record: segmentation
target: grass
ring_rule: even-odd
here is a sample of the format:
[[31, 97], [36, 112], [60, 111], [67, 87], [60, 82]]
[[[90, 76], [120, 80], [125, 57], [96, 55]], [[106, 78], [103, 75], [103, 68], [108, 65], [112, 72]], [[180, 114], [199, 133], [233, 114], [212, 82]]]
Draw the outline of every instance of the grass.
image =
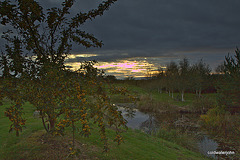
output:
[[[164, 90], [163, 93], [158, 93], [157, 90], [152, 90], [141, 87], [135, 85], [123, 84], [115, 84], [118, 86], [126, 86], [128, 90], [129, 90], [131, 94], [135, 95], [140, 98], [140, 99], [140, 103], [146, 103], [145, 107], [159, 107], [159, 105], [163, 105], [164, 106], [168, 105], [169, 106], [182, 107], [186, 107], [189, 109], [191, 109], [194, 104], [196, 100], [196, 95], [192, 93], [185, 93], [184, 96], [185, 101], [176, 100], [178, 96], [179, 98], [180, 96], [180, 94], [176, 92], [174, 93], [173, 94], [174, 99], [167, 93]], [[210, 93], [206, 94], [202, 94], [202, 97], [206, 97], [211, 103], [214, 106], [216, 103], [216, 93]], [[120, 102], [124, 102], [124, 100], [123, 96], [119, 95], [113, 95], [114, 102], [121, 100], [120, 101]], [[154, 103], [156, 104], [151, 106], [148, 104], [152, 104]], [[144, 100], [141, 99], [142, 97]], [[170, 108], [173, 109], [174, 111], [174, 108]]]
[[163, 139], [177, 144], [191, 150], [196, 151], [198, 150], [197, 146], [196, 142], [197, 143], [193, 136], [186, 133], [180, 132], [179, 130], [175, 129], [171, 129], [161, 128], [155, 133], [153, 134], [156, 136]]
[[[107, 128], [107, 134], [110, 138], [109, 142], [110, 152], [106, 153], [102, 153], [103, 149], [103, 145], [98, 134], [99, 132], [96, 126], [93, 126], [92, 134], [89, 138], [85, 138], [78, 135], [76, 138], [77, 142], [77, 146], [80, 150], [78, 157], [72, 159], [122, 159], [120, 160], [129, 159], [193, 159], [207, 159], [199, 154], [184, 148], [174, 143], [164, 140], [160, 138], [148, 135], [137, 130], [129, 130], [123, 134], [125, 142], [119, 146], [111, 140], [115, 137], [115, 132]], [[0, 150], [1, 160], [8, 160], [35, 159], [33, 160], [42, 159], [67, 159], [69, 142], [72, 139], [68, 130], [66, 136], [62, 137], [53, 137], [49, 135], [46, 135], [41, 123], [41, 120], [37, 118], [33, 118], [33, 107], [28, 103], [24, 106], [25, 116], [27, 120], [26, 127], [18, 138], [14, 133], [7, 133], [10, 125], [8, 118], [3, 115], [6, 107], [10, 104], [5, 102], [5, 104], [0, 107], [0, 126]]]
[[162, 159], [177, 159], [185, 157], [185, 159], [202, 159], [196, 155], [198, 154], [196, 154], [175, 144], [161, 139], [150, 136], [145, 135], [147, 134], [136, 132], [130, 131], [125, 134], [124, 133], [125, 140], [126, 142], [120, 146], [116, 146], [112, 147], [112, 151], [109, 155], [109, 159]]
[[[154, 91], [150, 91], [151, 96], [152, 94], [153, 99], [159, 102], [166, 102], [176, 106], [187, 106], [192, 105], [192, 104], [196, 97], [196, 95], [192, 93], [185, 93], [184, 96], [185, 101], [181, 102], [183, 101], [181, 101], [175, 99], [179, 96], [180, 98], [180, 94], [175, 92], [176, 93], [173, 93], [174, 100], [173, 98], [172, 100], [172, 96], [171, 98], [168, 93], [157, 93], [159, 92], [152, 90]], [[202, 94], [202, 96], [205, 96], [215, 101], [216, 97], [216, 93], [211, 93], [209, 94]], [[145, 92], [150, 92], [148, 91], [147, 91]]]

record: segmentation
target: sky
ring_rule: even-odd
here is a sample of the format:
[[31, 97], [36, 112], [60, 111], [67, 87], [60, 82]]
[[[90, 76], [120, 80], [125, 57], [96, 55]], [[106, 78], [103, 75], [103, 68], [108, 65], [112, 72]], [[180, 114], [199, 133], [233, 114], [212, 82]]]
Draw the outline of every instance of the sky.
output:
[[[107, 74], [111, 74], [121, 78], [129, 76], [140, 77], [144, 77], [149, 70], [157, 70], [157, 68], [166, 66], [169, 62], [173, 61], [177, 62], [185, 57], [189, 59], [192, 64], [202, 59], [214, 70], [216, 66], [224, 61], [224, 57], [229, 53], [233, 54], [237, 46], [240, 46], [240, 22], [239, 18], [240, 14], [240, 0], [158, 0], [118, 0], [109, 10], [104, 13], [104, 15], [86, 23], [82, 29], [92, 34], [98, 39], [103, 41], [104, 45], [102, 48], [94, 48], [86, 49], [75, 44], [71, 52], [72, 54], [66, 61], [66, 65], [73, 67], [73, 69], [78, 67], [81, 61], [86, 60], [97, 60], [99, 63], [95, 66], [100, 69], [104, 69]], [[86, 11], [96, 8], [101, 0], [77, 0], [75, 6], [71, 9], [72, 14]], [[40, 4], [46, 7], [59, 5], [63, 1], [49, 0], [39, 0]]]

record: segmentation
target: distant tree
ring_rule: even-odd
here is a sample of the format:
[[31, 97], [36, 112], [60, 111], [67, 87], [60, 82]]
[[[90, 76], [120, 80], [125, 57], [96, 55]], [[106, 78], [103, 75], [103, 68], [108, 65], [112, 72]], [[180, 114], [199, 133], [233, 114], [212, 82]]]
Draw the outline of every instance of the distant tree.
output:
[[178, 89], [181, 94], [181, 101], [185, 101], [184, 98], [184, 93], [189, 86], [190, 84], [190, 65], [188, 59], [185, 58], [179, 62], [179, 72], [178, 85]]
[[215, 72], [218, 74], [224, 74], [225, 67], [223, 63], [219, 65], [215, 68]]
[[152, 73], [152, 69], [153, 68], [149, 67], [147, 69], [146, 77], [149, 79], [151, 79], [153, 75]]
[[235, 50], [235, 54], [234, 57], [229, 55], [225, 57], [224, 66], [224, 76], [220, 82], [219, 81], [218, 90], [218, 96], [219, 94], [218, 102], [222, 105], [226, 106], [227, 108], [230, 107], [235, 107], [240, 108], [240, 64], [240, 52], [238, 48]]
[[201, 95], [201, 93], [204, 87], [207, 86], [208, 81], [209, 81], [211, 69], [210, 69], [209, 65], [205, 64], [207, 63], [204, 63], [202, 59], [200, 61], [192, 66], [191, 65], [190, 71], [190, 75], [189, 73], [190, 77], [192, 86], [194, 89], [197, 96], [200, 97]]
[[[80, 124], [80, 134], [87, 136], [91, 133], [90, 119], [97, 123], [100, 129], [100, 134], [104, 144], [104, 149], [107, 150], [107, 139], [105, 131], [106, 124], [116, 128], [116, 140], [119, 144], [122, 140], [120, 133], [119, 127], [124, 126], [126, 123], [117, 108], [110, 103], [103, 86], [103, 82], [99, 79], [100, 71], [92, 66], [96, 62], [84, 62], [79, 70], [75, 72], [67, 70], [64, 64], [65, 59], [70, 53], [73, 42], [86, 48], [93, 47], [100, 47], [104, 44], [91, 34], [85, 32], [81, 28], [87, 20], [92, 20], [101, 15], [117, 0], [107, 0], [99, 4], [98, 8], [89, 11], [85, 13], [80, 12], [72, 16], [70, 11], [75, 2], [74, 0], [64, 0], [60, 8], [55, 7], [44, 10], [42, 6], [35, 0], [5, 0], [0, 3], [0, 23], [10, 29], [2, 33], [2, 37], [7, 41], [6, 45], [0, 60], [0, 66], [3, 71], [0, 88], [1, 94], [0, 98], [7, 97], [15, 103], [7, 109], [5, 114], [12, 123], [10, 127], [10, 131], [15, 130], [18, 136], [25, 124], [26, 120], [22, 118], [24, 102], [29, 101], [41, 114], [43, 125], [47, 132], [54, 134], [63, 134], [64, 128], [70, 126], [73, 128], [73, 137], [76, 130], [76, 124]], [[61, 115], [62, 119], [58, 119]]]
[[104, 78], [108, 81], [113, 82], [117, 80], [117, 78], [113, 75], [108, 75]]
[[166, 83], [165, 72], [163, 67], [159, 67], [158, 69], [158, 73], [156, 77], [157, 78], [156, 81], [157, 81], [158, 93], [162, 93], [162, 89], [165, 87]]
[[[174, 90], [176, 89], [179, 82], [178, 81], [179, 75], [178, 70], [178, 66], [175, 62], [171, 62], [169, 63], [171, 64], [167, 65], [166, 72], [166, 80], [167, 78], [166, 82], [167, 80], [166, 85], [167, 90], [168, 88], [169, 96], [172, 96], [172, 98], [174, 98], [173, 95]], [[171, 94], [172, 92], [172, 95]]]

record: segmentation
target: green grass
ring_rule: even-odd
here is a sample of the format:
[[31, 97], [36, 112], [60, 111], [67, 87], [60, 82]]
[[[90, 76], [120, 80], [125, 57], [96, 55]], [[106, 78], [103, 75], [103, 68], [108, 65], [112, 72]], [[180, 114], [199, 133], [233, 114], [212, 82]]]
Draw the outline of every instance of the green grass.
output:
[[[185, 93], [184, 96], [185, 101], [181, 102], [183, 101], [178, 101], [174, 99], [173, 99], [166, 93], [162, 93], [160, 94], [156, 92], [152, 92], [153, 98], [157, 101], [163, 102], [167, 102], [174, 105], [179, 106], [185, 106], [192, 105], [193, 102], [196, 96], [194, 95], [196, 94], [189, 93]], [[205, 96], [214, 100], [214, 102], [216, 98], [216, 94], [214, 93], [210, 93], [212, 94], [202, 94], [202, 96]], [[179, 93], [173, 93], [175, 99], [178, 95], [180, 97]]]
[[27, 103], [24, 108], [25, 109], [25, 113], [24, 118], [25, 116], [27, 120], [26, 124], [26, 128], [21, 133], [19, 137], [16, 137], [15, 132], [13, 132], [9, 133], [8, 131], [10, 126], [10, 122], [9, 120], [4, 114], [5, 108], [9, 105], [6, 105], [0, 106], [0, 112], [1, 116], [0, 121], [0, 154], [2, 159], [13, 159], [19, 156], [19, 153], [18, 153], [20, 149], [33, 150], [39, 148], [30, 144], [32, 143], [27, 144], [23, 142], [25, 141], [25, 140], [35, 132], [36, 132], [42, 129], [41, 123], [40, 119], [36, 119], [32, 118], [33, 109], [30, 104]]
[[[153, 100], [157, 102], [169, 103], [169, 104], [177, 106], [187, 106], [192, 105], [192, 104], [196, 97], [196, 95], [192, 93], [185, 93], [184, 96], [185, 101], [180, 101], [176, 100], [178, 96], [180, 97], [182, 96], [178, 93], [177, 92], [173, 93], [174, 98], [173, 100], [171, 96], [169, 96], [169, 94], [164, 91], [161, 94], [156, 91], [158, 90], [147, 89], [143, 87], [135, 86], [137, 85], [121, 84], [115, 84], [115, 85], [124, 87], [123, 86], [127, 87], [127, 88], [130, 92], [130, 93], [138, 95], [140, 97], [146, 95], [144, 96], [148, 96], [152, 97]], [[216, 102], [216, 93], [210, 93], [208, 94], [202, 94], [202, 96], [205, 96], [215, 102]], [[118, 99], [116, 95], [115, 99]]]
[[[102, 146], [102, 144], [99, 139], [98, 136], [92, 136], [88, 139], [84, 139], [80, 137], [77, 137], [83, 142], [90, 146], [94, 145], [95, 147], [99, 148], [95, 153], [91, 153], [95, 155], [101, 159], [110, 159], [108, 160], [115, 159], [124, 160], [124, 159], [128, 160], [129, 159], [144, 159], [142, 160], [149, 159], [200, 159], [204, 159], [206, 158], [199, 154], [186, 149], [178, 145], [153, 136], [151, 136], [136, 130], [127, 130], [129, 131], [123, 134], [125, 141], [126, 142], [118, 146], [114, 142], [110, 141], [110, 147], [111, 149], [109, 153], [105, 154], [100, 153], [99, 150], [101, 150]], [[108, 136], [113, 139], [114, 134], [112, 131], [108, 130]]]
[[[93, 126], [92, 134], [89, 138], [85, 138], [78, 135], [77, 137], [78, 147], [82, 153], [78, 155], [83, 159], [121, 159], [206, 159], [202, 155], [186, 149], [178, 145], [153, 136], [148, 135], [139, 131], [130, 129], [123, 134], [125, 142], [119, 146], [114, 142], [110, 139], [114, 139], [115, 132], [107, 128], [107, 133], [109, 137], [110, 152], [106, 153], [102, 153], [103, 149], [103, 145], [98, 134], [99, 132], [96, 126]], [[8, 133], [10, 122], [4, 115], [5, 108], [10, 104], [6, 104], [0, 107], [0, 119], [0, 158], [1, 160], [14, 159], [14, 160], [21, 159], [66, 159], [68, 152], [68, 143], [71, 138], [71, 134], [67, 133], [65, 137], [51, 137], [46, 140], [42, 137], [46, 137], [45, 132], [42, 127], [41, 120], [33, 117], [33, 113], [34, 109], [31, 105], [27, 103], [24, 107], [26, 121], [26, 127], [20, 135], [19, 137], [16, 137], [15, 133]], [[46, 143], [42, 143], [42, 141], [46, 141]]]

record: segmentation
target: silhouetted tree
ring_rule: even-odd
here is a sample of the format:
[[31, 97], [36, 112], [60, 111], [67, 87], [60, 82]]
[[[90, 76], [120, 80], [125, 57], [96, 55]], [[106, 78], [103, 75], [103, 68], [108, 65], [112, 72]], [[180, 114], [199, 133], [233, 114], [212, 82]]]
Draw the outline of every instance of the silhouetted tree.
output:
[[218, 74], [224, 74], [225, 67], [224, 64], [222, 64], [218, 65], [215, 69], [215, 72]]
[[105, 78], [107, 81], [112, 82], [116, 81], [118, 79], [113, 75], [107, 75]]

